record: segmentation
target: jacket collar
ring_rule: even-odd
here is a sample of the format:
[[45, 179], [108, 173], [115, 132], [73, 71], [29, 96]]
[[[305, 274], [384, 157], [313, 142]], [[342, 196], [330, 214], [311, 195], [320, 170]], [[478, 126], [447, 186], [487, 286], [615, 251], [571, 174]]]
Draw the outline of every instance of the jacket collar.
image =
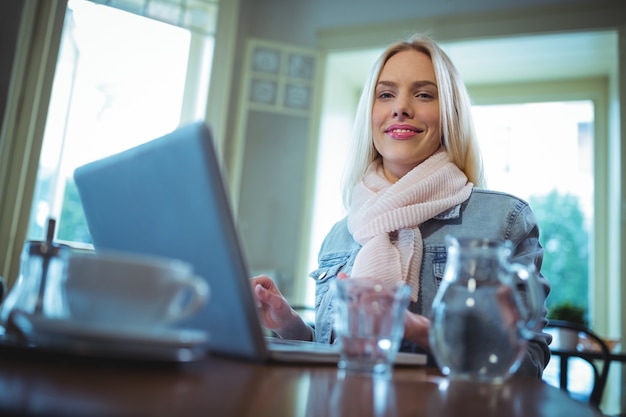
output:
[[461, 204], [459, 204], [433, 217], [434, 219], [441, 220], [446, 220], [455, 219], [460, 217], [460, 214]]

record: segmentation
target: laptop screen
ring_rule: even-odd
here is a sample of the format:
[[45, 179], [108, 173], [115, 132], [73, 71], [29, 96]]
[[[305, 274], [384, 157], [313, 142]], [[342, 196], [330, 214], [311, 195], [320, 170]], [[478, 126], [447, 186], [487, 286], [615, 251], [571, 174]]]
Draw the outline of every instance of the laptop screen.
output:
[[210, 300], [199, 313], [176, 325], [207, 330], [210, 336], [210, 351], [259, 360], [265, 359], [267, 352], [251, 289], [248, 280], [249, 276], [233, 220], [232, 214], [209, 128], [204, 123], [198, 122], [180, 128], [167, 135], [118, 154], [85, 165], [76, 169], [74, 176], [96, 251], [103, 249], [154, 255], [184, 260], [192, 264], [196, 273], [208, 281], [211, 291]]

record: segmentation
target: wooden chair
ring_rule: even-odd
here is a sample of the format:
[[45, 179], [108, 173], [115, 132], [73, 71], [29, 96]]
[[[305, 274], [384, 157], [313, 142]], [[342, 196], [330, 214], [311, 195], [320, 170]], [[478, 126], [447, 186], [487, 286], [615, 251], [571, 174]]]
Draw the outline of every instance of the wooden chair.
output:
[[611, 358], [610, 357], [610, 351], [603, 339], [588, 328], [575, 323], [565, 321], [553, 320], [549, 320], [547, 328], [560, 328], [573, 330], [583, 334], [590, 340], [599, 347], [599, 350], [593, 352], [576, 350], [567, 350], [557, 347], [552, 350], [554, 356], [558, 356], [560, 359], [559, 387], [571, 395], [568, 389], [568, 363], [570, 358], [580, 358], [590, 364], [594, 375], [594, 379], [591, 391], [589, 395], [588, 402], [597, 408], [599, 408], [607, 381]]

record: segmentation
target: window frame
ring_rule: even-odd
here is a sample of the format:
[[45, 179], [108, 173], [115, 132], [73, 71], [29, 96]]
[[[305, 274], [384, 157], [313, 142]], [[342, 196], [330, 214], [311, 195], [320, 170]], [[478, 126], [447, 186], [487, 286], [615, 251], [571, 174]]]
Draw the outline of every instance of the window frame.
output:
[[[68, 3], [67, 0], [51, 0], [44, 2], [36, 0], [24, 0], [17, 36], [14, 61], [12, 67], [10, 84], [0, 140], [0, 193], [3, 197], [0, 201], [0, 272], [9, 291], [19, 273], [21, 251], [28, 227], [39, 164], [40, 156], [51, 93]], [[180, 118], [181, 123], [198, 118], [191, 106], [184, 104], [188, 100], [204, 100], [206, 104], [203, 116], [206, 120], [215, 120], [217, 127], [216, 141], [219, 147], [223, 143], [222, 128], [226, 123], [224, 108], [228, 102], [228, 96], [213, 93], [229, 88], [234, 58], [233, 41], [218, 43], [224, 39], [235, 39], [237, 26], [233, 24], [221, 24], [235, 21], [239, 6], [239, 0], [229, 0], [219, 4], [217, 20], [218, 24], [214, 39], [212, 58], [207, 66], [205, 56], [198, 61], [205, 61], [197, 67], [188, 64], [187, 81]], [[191, 31], [190, 61], [199, 59], [192, 52], [204, 47], [204, 35]], [[213, 71], [213, 62], [220, 62], [220, 71]], [[203, 71], [209, 72], [203, 78]]]
[[[67, 153], [75, 143], [67, 140], [66, 131], [76, 128], [76, 116], [73, 112], [73, 103], [77, 100], [71, 92], [67, 98], [58, 96], [65, 94], [65, 90], [56, 83], [59, 76], [65, 77], [71, 67], [74, 71], [83, 63], [77, 58], [82, 52], [76, 47], [81, 41], [75, 37], [81, 31], [74, 31], [75, 21], [74, 14], [79, 13], [80, 9], [72, 11], [72, 2], [68, 1], [53, 83], [49, 109], [45, 118], [46, 124], [42, 141], [42, 150], [39, 154], [39, 162], [43, 158], [57, 157], [57, 166], [51, 182], [52, 193], [33, 196], [29, 221], [29, 226], [33, 225], [33, 217], [37, 215], [33, 205], [41, 201], [51, 203], [49, 216], [57, 219], [57, 227], [54, 237], [56, 241], [76, 249], [92, 251], [94, 245], [60, 235], [65, 221], [63, 213], [67, 202], [67, 167], [76, 163]], [[214, 40], [210, 33], [193, 31], [185, 27], [171, 25], [165, 22], [123, 10], [113, 6], [93, 4], [89, 6], [88, 14], [96, 13], [106, 8], [108, 13], [102, 13], [108, 20], [117, 18], [139, 25], [149, 22], [156, 31], [159, 26], [162, 32], [166, 32], [176, 26], [179, 32], [185, 32], [189, 43], [184, 45], [187, 51], [183, 68], [182, 88], [178, 90], [181, 96], [180, 109], [173, 108], [172, 121], [178, 126], [204, 118]], [[26, 233], [26, 240], [36, 240], [43, 239], [46, 231], [34, 231], [28, 227]], [[53, 144], [47, 149], [46, 140], [54, 137], [62, 138], [58, 148]], [[65, 82], [71, 85], [69, 91], [76, 90], [76, 75], [71, 75]], [[139, 45], [145, 45], [147, 50], [157, 44], [150, 45], [150, 39], [143, 39]], [[81, 3], [93, 3], [93, 0], [75, 0]], [[57, 121], [56, 127], [49, 123], [51, 117]], [[35, 192], [39, 185], [39, 176], [35, 183]], [[43, 167], [38, 163], [38, 170]], [[109, 42], [112, 47], [116, 44]], [[65, 114], [69, 116], [63, 120]]]
[[0, 213], [0, 266], [0, 276], [4, 277], [5, 284], [9, 290], [19, 273], [19, 260], [28, 224], [37, 174], [44, 130], [67, 4], [66, 0], [53, 0], [42, 2], [35, 0], [24, 0], [17, 36], [15, 54], [11, 74], [11, 79], [0, 139]]

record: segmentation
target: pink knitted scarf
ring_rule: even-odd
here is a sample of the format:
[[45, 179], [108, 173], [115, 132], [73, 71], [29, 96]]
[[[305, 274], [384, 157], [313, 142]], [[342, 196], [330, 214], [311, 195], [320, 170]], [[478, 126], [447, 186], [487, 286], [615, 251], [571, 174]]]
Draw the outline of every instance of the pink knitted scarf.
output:
[[405, 281], [412, 287], [411, 299], [417, 302], [423, 247], [423, 243], [419, 225], [445, 211], [465, 201], [469, 196], [473, 186], [462, 171], [452, 162], [445, 151], [438, 151], [413, 169], [393, 184], [384, 177], [381, 160], [374, 161], [368, 168], [361, 182], [355, 187], [348, 219], [348, 227], [354, 238], [362, 247], [356, 257], [351, 275], [355, 277], [377, 276], [388, 282]]

